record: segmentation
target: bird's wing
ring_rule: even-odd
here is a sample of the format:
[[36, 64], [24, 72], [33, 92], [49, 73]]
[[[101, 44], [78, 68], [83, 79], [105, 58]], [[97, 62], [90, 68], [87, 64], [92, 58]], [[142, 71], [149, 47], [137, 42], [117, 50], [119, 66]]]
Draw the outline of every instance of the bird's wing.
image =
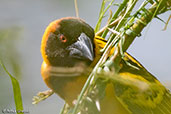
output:
[[[113, 87], [115, 95], [119, 102], [126, 108], [128, 112], [135, 114], [171, 114], [171, 95], [168, 89], [167, 89], [150, 73], [140, 64], [137, 60], [127, 53], [125, 53], [125, 56], [122, 60], [120, 64], [121, 68], [118, 75], [116, 76], [111, 76], [113, 81]], [[99, 54], [98, 50], [102, 49], [105, 46], [106, 42], [104, 39], [99, 37], [95, 37], [95, 50], [97, 55]], [[112, 52], [115, 49], [112, 49], [111, 54]]]

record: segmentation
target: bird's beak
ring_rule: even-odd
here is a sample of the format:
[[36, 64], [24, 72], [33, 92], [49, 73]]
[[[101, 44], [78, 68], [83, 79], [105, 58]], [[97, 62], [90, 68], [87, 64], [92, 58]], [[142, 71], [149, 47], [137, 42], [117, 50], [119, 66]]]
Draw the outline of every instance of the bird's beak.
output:
[[89, 59], [87, 60], [92, 61], [94, 60], [94, 55], [93, 44], [91, 40], [90, 39], [86, 34], [82, 33], [79, 37], [77, 42], [76, 42], [70, 46], [68, 48], [69, 52], [70, 50], [69, 56], [74, 58], [81, 59], [87, 59], [85, 60]]

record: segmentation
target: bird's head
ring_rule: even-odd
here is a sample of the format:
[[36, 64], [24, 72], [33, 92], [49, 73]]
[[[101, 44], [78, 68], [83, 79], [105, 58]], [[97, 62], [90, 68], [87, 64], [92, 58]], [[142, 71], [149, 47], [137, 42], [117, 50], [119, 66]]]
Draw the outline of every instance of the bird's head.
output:
[[46, 64], [53, 66], [64, 67], [72, 67], [79, 63], [83, 63], [87, 65], [90, 65], [94, 58], [94, 46], [93, 42], [94, 34], [94, 30], [86, 23], [82, 20], [78, 18], [70, 17], [65, 17], [67, 18], [62, 18], [54, 21], [50, 23], [45, 32], [42, 39], [41, 48], [41, 52], [44, 60]]

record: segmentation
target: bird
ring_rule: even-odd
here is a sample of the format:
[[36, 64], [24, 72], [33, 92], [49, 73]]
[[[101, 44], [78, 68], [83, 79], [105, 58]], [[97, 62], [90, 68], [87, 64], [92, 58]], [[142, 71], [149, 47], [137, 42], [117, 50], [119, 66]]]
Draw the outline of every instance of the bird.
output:
[[[64, 99], [67, 104], [72, 107], [79, 94], [83, 87], [87, 79], [93, 68], [96, 64], [100, 58], [102, 54], [99, 50], [103, 49], [107, 41], [105, 39], [98, 36], [95, 36], [94, 29], [82, 19], [75, 17], [63, 17], [65, 18], [58, 19], [50, 23], [47, 27], [43, 35], [41, 45], [41, 52], [43, 60], [41, 67], [41, 74], [44, 81], [49, 88], [63, 99]], [[120, 79], [128, 81], [126, 84], [122, 83], [110, 83], [106, 85], [105, 92], [106, 90], [105, 97], [100, 101], [101, 113], [99, 114], [113, 114], [117, 113], [121, 114], [134, 113], [141, 113], [137, 111], [141, 110], [139, 109], [146, 110], [141, 114], [150, 113], [171, 113], [171, 96], [169, 91], [150, 73], [133, 57], [125, 51], [123, 58], [120, 63], [120, 69], [118, 74]], [[130, 84], [139, 82], [138, 85], [145, 84], [147, 88], [141, 88], [144, 92], [138, 92], [136, 88]], [[114, 50], [114, 47], [111, 51], [111, 54]], [[129, 66], [130, 63], [134, 67]], [[157, 87], [151, 89], [152, 86]]]
[[[49, 88], [51, 89], [67, 102], [68, 104], [73, 105], [73, 101], [77, 98], [77, 96], [81, 90], [87, 78], [87, 74], [85, 73], [90, 72], [90, 70], [86, 68], [89, 67], [93, 60], [95, 55], [94, 56], [93, 42], [94, 34], [94, 30], [87, 24], [82, 20], [77, 18], [71, 17], [67, 17], [65, 18], [59, 19], [52, 22], [50, 24], [45, 31], [44, 35], [43, 36], [41, 44], [41, 51], [44, 62], [42, 63], [41, 72], [43, 79]], [[75, 88], [72, 91], [71, 88]]]

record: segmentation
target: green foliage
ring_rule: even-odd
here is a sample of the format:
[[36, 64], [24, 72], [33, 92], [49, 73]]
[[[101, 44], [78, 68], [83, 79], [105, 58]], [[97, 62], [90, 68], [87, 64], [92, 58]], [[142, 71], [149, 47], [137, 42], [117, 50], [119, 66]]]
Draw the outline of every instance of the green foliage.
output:
[[107, 6], [105, 9], [105, 5], [107, 1], [108, 0], [103, 0], [102, 3], [100, 12], [98, 22], [97, 20], [97, 24], [95, 28], [95, 34], [98, 30], [99, 31], [101, 25], [102, 19], [103, 19], [105, 14], [109, 8], [110, 8], [114, 1], [115, 0], [111, 0], [111, 1]]
[[17, 114], [23, 114], [23, 113], [22, 110], [23, 112], [23, 107], [21, 94], [19, 82], [14, 78], [16, 77], [14, 77], [9, 73], [4, 64], [0, 61], [0, 64], [3, 68], [10, 78], [12, 83], [13, 89], [13, 91], [15, 103]]
[[[16, 46], [19, 42], [20, 41], [19, 36], [21, 29], [21, 28], [20, 28], [16, 26], [9, 28], [5, 29], [1, 29], [0, 32], [0, 64], [10, 78], [12, 83], [13, 89], [13, 91], [15, 103], [17, 114], [22, 114], [23, 108], [21, 94], [19, 82], [18, 83], [17, 78], [19, 79], [21, 77], [21, 73], [20, 64], [21, 61], [18, 50], [17, 50]], [[16, 78], [10, 74], [3, 63], [2, 64], [1, 60], [5, 61], [6, 65], [12, 72], [12, 74], [16, 76]], [[0, 73], [1, 73], [2, 76], [4, 74], [1, 69]], [[3, 81], [2, 79], [1, 81]]]

